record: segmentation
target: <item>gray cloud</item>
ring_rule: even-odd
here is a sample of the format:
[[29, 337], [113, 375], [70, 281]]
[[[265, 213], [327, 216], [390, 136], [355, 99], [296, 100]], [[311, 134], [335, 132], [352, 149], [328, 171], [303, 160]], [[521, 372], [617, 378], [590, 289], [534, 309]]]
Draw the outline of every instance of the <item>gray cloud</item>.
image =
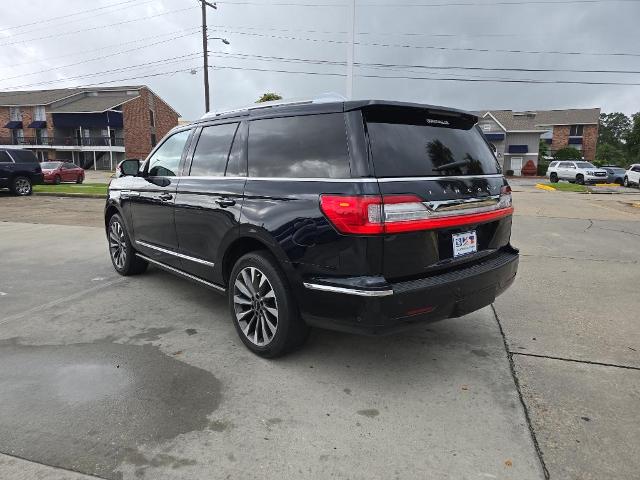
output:
[[[616, 3], [540, 5], [484, 5], [460, 7], [402, 7], [408, 0], [386, 1], [387, 7], [364, 5], [357, 7], [357, 36], [356, 62], [410, 65], [640, 70], [640, 57], [465, 52], [361, 45], [367, 43], [464, 48], [548, 50], [592, 52], [634, 52], [640, 43], [640, 32], [636, 26], [640, 13], [639, 3]], [[19, 9], [4, 9], [0, 27], [0, 88], [21, 88], [25, 85], [120, 68], [201, 51], [201, 39], [195, 30], [201, 22], [196, 0], [165, 0], [119, 6], [52, 22], [11, 30], [13, 26], [115, 2], [54, 1], [24, 2]], [[346, 7], [303, 7], [276, 5], [237, 5], [222, 3], [217, 11], [209, 10], [210, 35], [229, 38], [230, 47], [213, 40], [210, 45], [211, 52], [284, 57], [345, 62], [347, 45], [338, 42], [346, 41], [347, 15]], [[422, 102], [474, 109], [485, 107], [523, 109], [582, 107], [600, 107], [605, 111], [635, 112], [640, 110], [640, 86], [541, 85], [368, 78], [355, 77], [354, 95], [358, 98], [372, 97]], [[213, 109], [226, 109], [253, 102], [263, 91], [276, 91], [289, 98], [311, 96], [330, 91], [345, 94], [345, 77], [217, 69], [211, 75]], [[107, 81], [197, 67], [195, 76], [187, 72], [122, 81], [129, 84], [146, 83], [187, 118], [198, 118], [204, 111], [200, 57], [30, 88], [51, 88]], [[468, 78], [474, 77], [633, 82], [640, 83], [640, 75], [628, 74], [533, 73], [458, 71], [404, 71], [357, 68], [355, 74]], [[213, 66], [344, 74], [344, 65], [317, 65], [231, 58], [212, 53]], [[59, 67], [142, 45], [135, 40], [173, 32], [193, 33], [192, 35], [159, 45], [67, 68]], [[189, 7], [195, 8], [145, 20], [68, 35], [63, 33], [154, 15]], [[301, 3], [332, 3], [337, 0], [291, 0]], [[272, 38], [268, 36], [307, 38], [319, 41]], [[58, 58], [63, 55], [89, 50], [96, 51]], [[30, 75], [26, 74], [47, 69], [52, 71]], [[58, 33], [53, 39], [37, 38]]]

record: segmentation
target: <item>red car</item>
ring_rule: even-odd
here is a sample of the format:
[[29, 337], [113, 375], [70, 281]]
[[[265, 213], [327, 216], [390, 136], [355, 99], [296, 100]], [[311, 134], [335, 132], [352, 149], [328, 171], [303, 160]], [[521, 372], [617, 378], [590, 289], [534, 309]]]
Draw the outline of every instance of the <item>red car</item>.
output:
[[84, 169], [72, 163], [55, 161], [41, 163], [42, 172], [44, 176], [44, 183], [50, 183], [59, 184], [62, 182], [74, 182], [79, 184], [83, 182], [84, 178]]

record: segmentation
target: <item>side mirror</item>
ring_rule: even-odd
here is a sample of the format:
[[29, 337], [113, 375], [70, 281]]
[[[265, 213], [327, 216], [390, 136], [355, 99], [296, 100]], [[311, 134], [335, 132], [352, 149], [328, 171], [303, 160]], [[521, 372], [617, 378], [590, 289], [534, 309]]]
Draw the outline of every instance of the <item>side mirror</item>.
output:
[[139, 159], [125, 159], [118, 164], [116, 172], [116, 177], [129, 176], [136, 176], [139, 174], [140, 164], [141, 163]]

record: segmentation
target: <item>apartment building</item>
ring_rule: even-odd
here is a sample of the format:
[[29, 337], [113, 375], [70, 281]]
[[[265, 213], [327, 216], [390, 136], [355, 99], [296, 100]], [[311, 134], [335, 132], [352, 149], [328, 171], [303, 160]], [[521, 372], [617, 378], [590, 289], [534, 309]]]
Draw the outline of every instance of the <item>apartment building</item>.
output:
[[144, 158], [167, 132], [178, 124], [179, 113], [146, 86], [122, 86], [102, 88], [83, 88], [0, 92], [0, 145], [32, 150], [40, 160], [59, 160], [72, 162], [85, 168], [102, 169], [114, 169], [118, 162], [126, 158]]
[[513, 170], [515, 175], [520, 175], [526, 164], [531, 160], [537, 168], [539, 149], [539, 143], [541, 139], [549, 145], [551, 154], [565, 147], [572, 147], [582, 152], [583, 158], [592, 162], [595, 158], [598, 136], [600, 112], [599, 108], [592, 109], [572, 109], [516, 112], [511, 110], [484, 110], [475, 113], [480, 117], [479, 125], [488, 141], [495, 146], [498, 159], [505, 171]]

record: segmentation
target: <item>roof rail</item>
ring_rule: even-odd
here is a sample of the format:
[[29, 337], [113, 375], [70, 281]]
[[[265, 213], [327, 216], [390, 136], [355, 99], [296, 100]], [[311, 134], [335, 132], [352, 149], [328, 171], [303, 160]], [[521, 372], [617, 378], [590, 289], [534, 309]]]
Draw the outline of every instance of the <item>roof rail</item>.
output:
[[343, 102], [347, 100], [345, 97], [335, 93], [324, 93], [312, 99], [301, 99], [279, 100], [258, 103], [239, 108], [222, 111], [210, 112], [204, 114], [200, 119], [214, 118], [218, 116], [234, 113], [238, 113], [247, 111], [284, 106], [290, 106], [325, 103], [338, 102]]

